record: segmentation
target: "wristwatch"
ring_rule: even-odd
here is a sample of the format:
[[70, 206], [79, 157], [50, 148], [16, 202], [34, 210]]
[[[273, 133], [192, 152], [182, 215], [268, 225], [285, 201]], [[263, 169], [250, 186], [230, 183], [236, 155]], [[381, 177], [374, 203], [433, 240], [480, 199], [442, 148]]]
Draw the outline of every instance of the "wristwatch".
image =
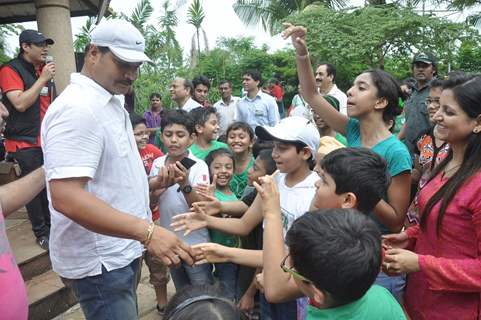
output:
[[183, 192], [187, 194], [191, 193], [193, 189], [192, 190], [192, 186], [188, 185], [186, 185], [180, 188], [179, 189]]

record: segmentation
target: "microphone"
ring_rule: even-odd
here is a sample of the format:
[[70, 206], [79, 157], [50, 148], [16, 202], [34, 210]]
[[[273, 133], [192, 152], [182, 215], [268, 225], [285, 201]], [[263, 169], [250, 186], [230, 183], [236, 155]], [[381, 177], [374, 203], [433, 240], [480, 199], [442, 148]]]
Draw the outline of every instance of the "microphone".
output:
[[[50, 87], [49, 91], [50, 91], [50, 96], [52, 102], [53, 100], [53, 89], [51, 87], [53, 87], [54, 83], [54, 79], [53, 78], [48, 81], [48, 87]], [[54, 60], [53, 56], [49, 55], [47, 55], [45, 59], [45, 64], [47, 64], [51, 62], [54, 62]]]

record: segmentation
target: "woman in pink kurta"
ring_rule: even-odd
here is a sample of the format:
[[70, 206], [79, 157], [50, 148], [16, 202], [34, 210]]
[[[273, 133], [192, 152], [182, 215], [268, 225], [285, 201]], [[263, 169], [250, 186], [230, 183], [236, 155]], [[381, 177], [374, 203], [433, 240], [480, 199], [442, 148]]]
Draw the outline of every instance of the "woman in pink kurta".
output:
[[421, 223], [397, 235], [387, 235], [384, 243], [392, 248], [387, 250], [383, 266], [386, 272], [395, 275], [404, 273], [408, 274], [404, 299], [406, 311], [412, 319], [480, 319], [481, 295], [481, 78], [466, 77], [446, 81], [441, 98], [441, 107], [435, 116], [436, 125], [435, 130], [439, 137], [451, 145], [451, 150], [448, 156], [433, 172], [432, 177], [419, 193], [419, 205], [421, 216]]

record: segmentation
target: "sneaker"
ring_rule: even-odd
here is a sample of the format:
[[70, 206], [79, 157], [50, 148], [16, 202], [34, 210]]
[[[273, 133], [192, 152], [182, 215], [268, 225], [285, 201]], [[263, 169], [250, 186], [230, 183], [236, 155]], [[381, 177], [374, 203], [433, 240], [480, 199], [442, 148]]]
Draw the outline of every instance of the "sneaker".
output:
[[165, 314], [165, 312], [166, 306], [160, 307], [157, 303], [157, 306], [156, 307], [159, 314], [159, 315], [163, 317]]
[[43, 249], [47, 251], [49, 250], [49, 241], [48, 237], [44, 236], [40, 236], [42, 237], [37, 238], [36, 243]]

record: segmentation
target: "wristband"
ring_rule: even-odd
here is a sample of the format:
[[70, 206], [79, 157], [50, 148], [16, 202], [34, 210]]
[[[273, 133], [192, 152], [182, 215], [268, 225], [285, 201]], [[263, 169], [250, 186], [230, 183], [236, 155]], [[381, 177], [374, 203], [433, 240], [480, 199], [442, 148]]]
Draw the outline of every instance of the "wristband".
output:
[[147, 229], [146, 235], [146, 239], [145, 240], [141, 242], [146, 250], [152, 238], [155, 225], [154, 221], [153, 223], [152, 221], [151, 223]]

